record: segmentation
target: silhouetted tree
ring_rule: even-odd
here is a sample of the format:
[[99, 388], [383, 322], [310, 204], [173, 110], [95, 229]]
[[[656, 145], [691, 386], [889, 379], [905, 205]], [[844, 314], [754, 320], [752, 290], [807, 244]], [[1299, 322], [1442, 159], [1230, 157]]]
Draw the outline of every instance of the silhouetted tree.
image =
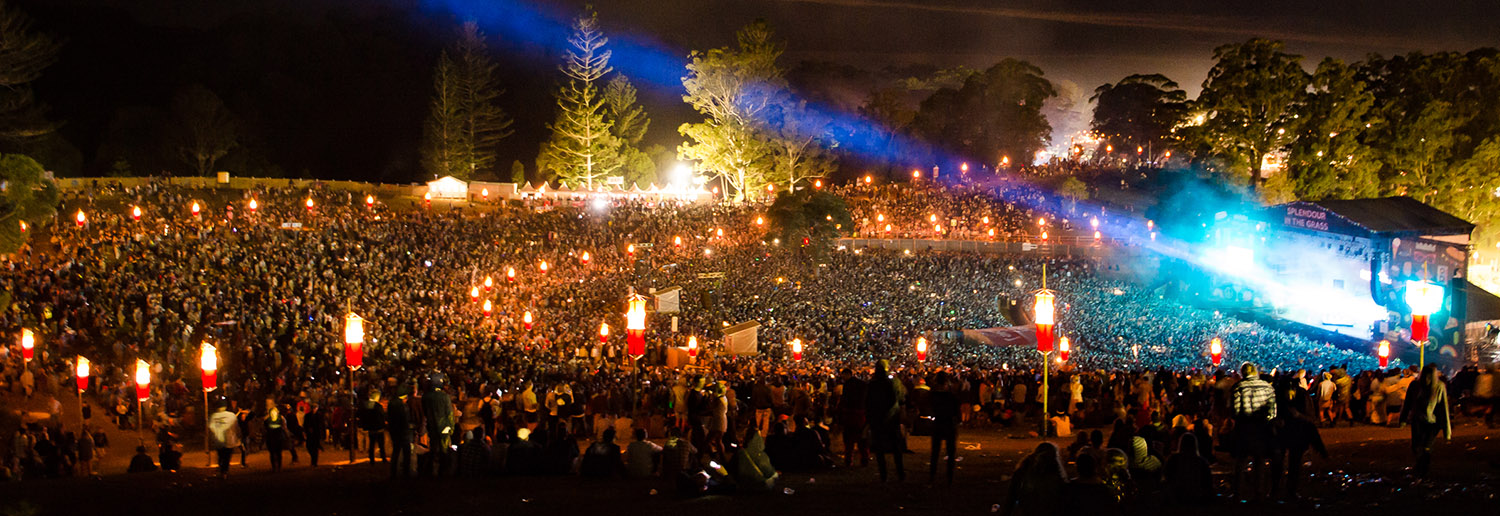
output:
[[175, 97], [171, 110], [174, 126], [168, 140], [169, 147], [181, 161], [191, 167], [196, 175], [205, 176], [215, 171], [215, 164], [238, 145], [236, 123], [235, 118], [218, 96], [202, 85], [195, 84], [186, 88]]

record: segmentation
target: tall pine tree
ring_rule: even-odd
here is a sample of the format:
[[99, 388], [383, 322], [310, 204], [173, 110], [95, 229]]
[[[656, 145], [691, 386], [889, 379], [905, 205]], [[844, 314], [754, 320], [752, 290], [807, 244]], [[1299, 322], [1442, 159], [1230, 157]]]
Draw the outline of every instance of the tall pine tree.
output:
[[498, 97], [504, 93], [499, 84], [498, 70], [484, 43], [484, 36], [473, 22], [463, 24], [459, 38], [451, 52], [444, 52], [434, 71], [434, 95], [428, 120], [424, 130], [423, 163], [426, 170], [436, 176], [452, 175], [461, 179], [471, 179], [480, 174], [498, 178], [496, 167], [498, 142], [512, 133], [512, 120], [497, 104]]
[[611, 72], [609, 64], [611, 52], [604, 48], [608, 41], [600, 29], [597, 14], [591, 6], [573, 23], [573, 31], [561, 70], [565, 80], [555, 95], [558, 106], [557, 118], [549, 127], [552, 132], [550, 140], [544, 144], [539, 161], [541, 167], [550, 171], [559, 180], [592, 189], [603, 177], [617, 171], [621, 165], [618, 155], [618, 140], [612, 133], [604, 96], [599, 86], [604, 76]]
[[10, 6], [0, 2], [0, 142], [9, 147], [34, 141], [53, 132], [58, 124], [46, 120], [44, 107], [37, 103], [30, 86], [54, 60], [61, 46], [56, 40], [33, 30], [30, 19], [23, 13]]
[[615, 154], [619, 164], [619, 172], [623, 174], [627, 183], [646, 184], [655, 182], [656, 162], [640, 147], [650, 123], [643, 107], [637, 104], [637, 90], [625, 76], [617, 74], [604, 88], [603, 95], [607, 117], [610, 123], [610, 131], [618, 146]]
[[430, 107], [430, 113], [424, 127], [424, 143], [422, 149], [422, 163], [425, 170], [434, 176], [461, 175], [462, 164], [471, 160], [472, 148], [467, 139], [461, 137], [462, 113], [460, 106], [458, 79], [453, 60], [444, 51], [435, 68], [433, 81], [434, 93]]

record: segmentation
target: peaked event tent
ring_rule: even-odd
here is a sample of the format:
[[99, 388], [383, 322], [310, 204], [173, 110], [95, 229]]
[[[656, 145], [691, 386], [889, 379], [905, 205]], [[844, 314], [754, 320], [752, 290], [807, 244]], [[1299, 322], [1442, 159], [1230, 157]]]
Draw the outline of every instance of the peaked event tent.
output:
[[446, 176], [427, 183], [429, 191], [434, 199], [466, 199], [468, 195], [468, 183], [451, 176]]

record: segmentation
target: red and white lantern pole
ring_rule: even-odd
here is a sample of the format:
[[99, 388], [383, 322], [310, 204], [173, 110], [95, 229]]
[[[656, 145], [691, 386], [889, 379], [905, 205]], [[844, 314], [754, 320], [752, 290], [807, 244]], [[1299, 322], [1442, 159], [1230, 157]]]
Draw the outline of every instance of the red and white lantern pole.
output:
[[144, 443], [144, 420], [143, 405], [145, 401], [149, 399], [151, 375], [150, 365], [143, 360], [137, 358], [135, 375], [138, 418], [138, 435]]
[[1216, 337], [1211, 339], [1209, 349], [1211, 358], [1211, 362], [1215, 369], [1220, 366], [1222, 360], [1223, 350], [1222, 344], [1219, 338]]
[[638, 360], [645, 355], [644, 333], [646, 328], [646, 299], [642, 296], [632, 293], [628, 301], [628, 308], [626, 313], [627, 345], [627, 354], [634, 360]]
[[[362, 366], [363, 352], [362, 348], [365, 338], [362, 318], [351, 311], [346, 314], [344, 334], [346, 364], [350, 371], [349, 383], [350, 387], [350, 414], [355, 414], [357, 393], [355, 383], [355, 371]], [[356, 459], [356, 428], [355, 424], [349, 424], [349, 464], [353, 464]]]
[[210, 418], [209, 405], [209, 393], [217, 388], [217, 376], [218, 360], [215, 346], [205, 341], [200, 346], [200, 363], [203, 392], [205, 433], [204, 439], [205, 445], [205, 451], [209, 457], [208, 464], [212, 465], [214, 451], [210, 448], [208, 427]]

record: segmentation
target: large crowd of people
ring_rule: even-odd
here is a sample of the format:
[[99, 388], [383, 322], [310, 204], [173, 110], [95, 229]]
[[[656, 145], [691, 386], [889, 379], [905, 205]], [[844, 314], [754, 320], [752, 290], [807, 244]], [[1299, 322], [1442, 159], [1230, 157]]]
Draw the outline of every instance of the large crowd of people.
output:
[[[1041, 490], [1064, 489], [1052, 462], [1073, 459], [1079, 484], [1108, 485], [1108, 498], [1122, 504], [1165, 483], [1196, 483], [1233, 413], [1238, 380], [1261, 374], [1211, 366], [1206, 341], [1222, 340], [1225, 364], [1258, 363], [1266, 376], [1311, 400], [1287, 398], [1280, 416], [1323, 422], [1341, 419], [1394, 424], [1415, 375], [1398, 365], [1386, 372], [1369, 356], [1163, 298], [1150, 290], [1105, 276], [1093, 260], [846, 249], [819, 253], [768, 238], [756, 221], [759, 207], [629, 201], [448, 204], [366, 198], [366, 193], [331, 189], [196, 190], [154, 181], [139, 187], [83, 189], [68, 195], [48, 231], [38, 233], [0, 268], [10, 299], [0, 321], [9, 336], [30, 328], [37, 336], [36, 360], [24, 365], [14, 344], [0, 353], [6, 385], [27, 396], [37, 389], [70, 397], [76, 356], [93, 364], [83, 395], [91, 412], [84, 428], [60, 429], [57, 407], [50, 420], [18, 425], [3, 444], [7, 478], [90, 474], [104, 425], [154, 434], [155, 461], [143, 441], [130, 470], [180, 468], [182, 435], [207, 431], [224, 475], [234, 456], [269, 450], [278, 469], [283, 451], [316, 465], [324, 448], [349, 449], [390, 463], [392, 474], [564, 474], [674, 477], [693, 492], [769, 489], [780, 472], [812, 470], [876, 458], [884, 479], [889, 457], [899, 478], [908, 435], [932, 435], [936, 446], [963, 425], [1023, 428], [1044, 420], [1057, 436], [1081, 427], [1114, 427], [1106, 448], [1098, 437], [1066, 450], [1041, 447], [1016, 480]], [[940, 211], [951, 231], [1024, 233], [1037, 217], [1060, 219], [1027, 203], [974, 189], [855, 186], [841, 189], [864, 233], [884, 234], [879, 217], [916, 228]], [[1036, 348], [992, 345], [963, 337], [962, 330], [1012, 326], [1013, 300], [1025, 308], [1044, 277], [1057, 296], [1058, 330], [1073, 341], [1071, 357], [1052, 366], [1045, 400]], [[628, 294], [681, 286], [680, 311], [650, 314], [643, 357], [627, 356], [624, 313]], [[724, 327], [758, 321], [758, 353], [733, 355], [721, 345]], [[345, 367], [345, 316], [363, 317], [363, 367]], [[218, 386], [205, 396], [199, 380], [199, 349], [205, 341], [218, 349]], [[136, 403], [135, 361], [151, 364], [150, 400]], [[931, 351], [919, 362], [913, 343], [920, 336], [931, 340]], [[785, 343], [804, 343], [798, 358]], [[683, 357], [690, 337], [697, 357]], [[1491, 386], [1495, 372], [1476, 372]]]

